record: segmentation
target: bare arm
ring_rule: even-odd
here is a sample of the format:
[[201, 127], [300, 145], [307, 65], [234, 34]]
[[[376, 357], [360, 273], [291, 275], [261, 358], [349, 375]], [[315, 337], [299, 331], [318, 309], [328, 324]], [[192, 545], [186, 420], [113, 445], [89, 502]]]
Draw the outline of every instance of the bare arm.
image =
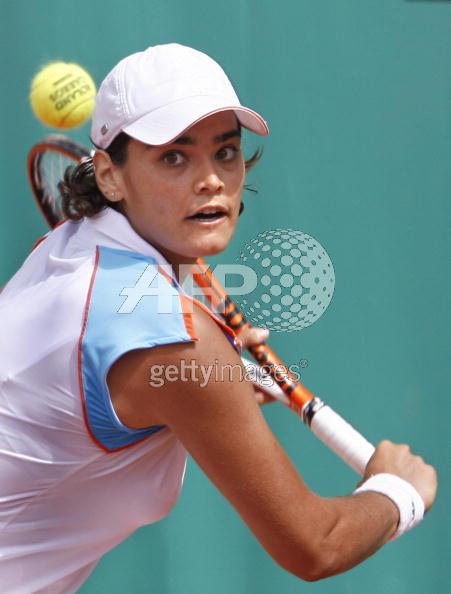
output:
[[210, 381], [206, 387], [200, 387], [200, 382], [168, 382], [160, 388], [149, 387], [149, 370], [153, 364], [180, 366], [180, 360], [190, 361], [194, 358], [198, 365], [208, 366], [217, 360], [219, 364], [240, 364], [239, 356], [225, 339], [221, 331], [205, 313], [199, 310], [195, 312], [194, 321], [200, 340], [195, 344], [173, 345], [128, 353], [112, 367], [108, 381], [117, 413], [127, 426], [139, 428], [158, 423], [168, 425], [211, 480], [235, 508], [262, 545], [278, 564], [302, 579], [314, 580], [341, 572], [355, 565], [373, 553], [393, 535], [398, 521], [398, 509], [387, 497], [374, 493], [364, 493], [358, 496], [325, 499], [309, 490], [267, 425], [253, 396], [253, 389], [249, 383], [238, 381], [238, 373], [230, 379], [224, 374], [225, 382]]

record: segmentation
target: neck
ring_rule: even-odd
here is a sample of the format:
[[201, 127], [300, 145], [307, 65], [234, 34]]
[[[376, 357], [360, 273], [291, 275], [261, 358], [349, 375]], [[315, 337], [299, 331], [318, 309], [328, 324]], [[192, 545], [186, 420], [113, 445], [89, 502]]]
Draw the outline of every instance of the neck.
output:
[[187, 276], [191, 275], [193, 265], [196, 263], [197, 259], [196, 257], [187, 257], [175, 254], [155, 244], [153, 244], [156, 249], [162, 254], [172, 267], [174, 275], [177, 280], [182, 285]]

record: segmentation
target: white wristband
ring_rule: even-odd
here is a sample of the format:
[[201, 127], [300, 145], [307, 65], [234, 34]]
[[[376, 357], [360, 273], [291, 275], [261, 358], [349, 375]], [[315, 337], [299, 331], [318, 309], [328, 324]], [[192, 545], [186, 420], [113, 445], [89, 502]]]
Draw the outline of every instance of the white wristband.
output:
[[392, 539], [399, 537], [405, 532], [413, 528], [423, 519], [424, 511], [424, 502], [422, 498], [415, 488], [408, 482], [398, 476], [386, 473], [380, 473], [372, 476], [363, 483], [360, 487], [355, 490], [353, 494], [369, 491], [377, 492], [385, 495], [391, 499], [397, 506], [399, 510], [400, 518], [397, 530]]

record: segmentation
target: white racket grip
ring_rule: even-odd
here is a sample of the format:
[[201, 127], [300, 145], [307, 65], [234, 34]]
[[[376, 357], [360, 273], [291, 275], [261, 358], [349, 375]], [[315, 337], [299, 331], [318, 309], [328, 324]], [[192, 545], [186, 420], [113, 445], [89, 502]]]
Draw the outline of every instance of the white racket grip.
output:
[[339, 415], [328, 406], [321, 403], [321, 401], [317, 401], [321, 404], [311, 417], [310, 423], [310, 427], [313, 433], [326, 445], [340, 457], [362, 477], [367, 464], [375, 450], [374, 446], [369, 442], [353, 427]]
[[[302, 416], [304, 421], [318, 438], [361, 476], [363, 476], [367, 464], [375, 450], [374, 446], [369, 442], [353, 427], [339, 415], [319, 399], [315, 399], [303, 407]], [[290, 404], [290, 400], [269, 374], [265, 373], [259, 365], [242, 356], [242, 361], [249, 378], [255, 386], [261, 389], [287, 406]]]

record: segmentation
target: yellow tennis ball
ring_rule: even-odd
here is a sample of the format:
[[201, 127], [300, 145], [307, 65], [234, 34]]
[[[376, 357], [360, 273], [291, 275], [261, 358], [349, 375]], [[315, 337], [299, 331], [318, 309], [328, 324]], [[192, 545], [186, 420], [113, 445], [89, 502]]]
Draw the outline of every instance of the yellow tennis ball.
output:
[[87, 71], [76, 63], [54, 62], [43, 67], [32, 80], [30, 94], [30, 101], [33, 112], [40, 121], [49, 126], [60, 129], [68, 129], [81, 125], [89, 119], [94, 108], [96, 92], [95, 83]]

